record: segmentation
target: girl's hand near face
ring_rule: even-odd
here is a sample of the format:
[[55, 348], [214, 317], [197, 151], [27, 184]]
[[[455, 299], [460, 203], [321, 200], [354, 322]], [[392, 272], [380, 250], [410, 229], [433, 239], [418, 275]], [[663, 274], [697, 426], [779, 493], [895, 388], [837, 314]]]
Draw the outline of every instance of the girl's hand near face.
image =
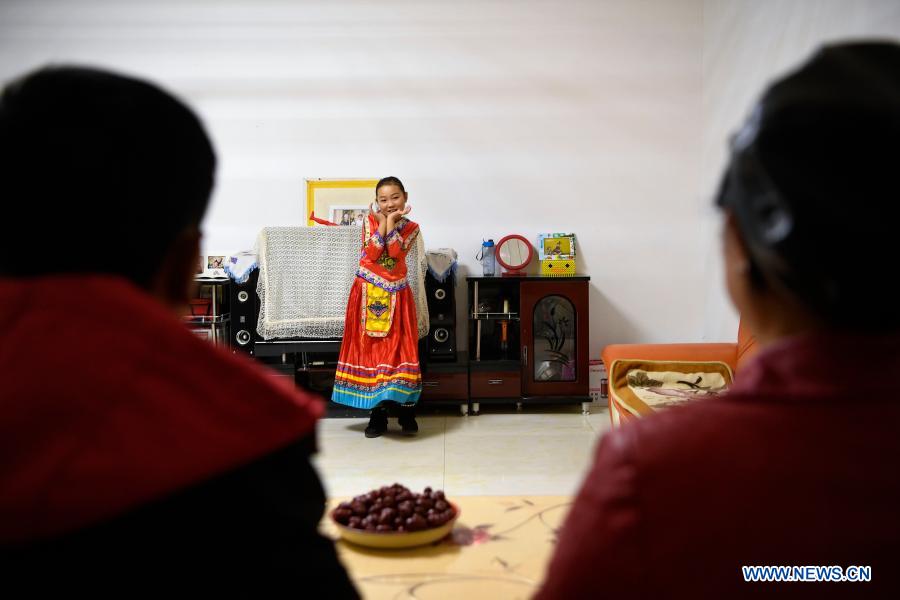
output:
[[388, 218], [384, 214], [379, 211], [374, 211], [374, 205], [372, 205], [369, 210], [370, 214], [374, 216], [378, 225], [378, 231], [379, 235], [383, 238], [387, 235], [388, 229]]
[[403, 209], [394, 212], [389, 215], [389, 219], [387, 224], [387, 228], [388, 232], [396, 228], [397, 223], [411, 211], [411, 205], [407, 205]]
[[389, 214], [387, 218], [387, 228], [388, 232], [395, 228], [400, 219], [404, 217], [405, 213], [406, 215], [409, 210], [405, 209], [403, 211], [399, 211], [399, 210]]
[[379, 211], [375, 211], [371, 205], [369, 208], [369, 214], [375, 217], [376, 221], [380, 225], [386, 222], [387, 217]]

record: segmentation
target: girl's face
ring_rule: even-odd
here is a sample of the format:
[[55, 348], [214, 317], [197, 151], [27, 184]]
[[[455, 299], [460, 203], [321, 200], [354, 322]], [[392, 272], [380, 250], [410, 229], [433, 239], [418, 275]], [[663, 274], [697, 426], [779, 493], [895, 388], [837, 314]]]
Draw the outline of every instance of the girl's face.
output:
[[382, 214], [387, 215], [398, 211], [402, 211], [405, 207], [407, 198], [407, 194], [394, 184], [387, 184], [380, 187], [376, 192], [376, 199], [379, 209]]

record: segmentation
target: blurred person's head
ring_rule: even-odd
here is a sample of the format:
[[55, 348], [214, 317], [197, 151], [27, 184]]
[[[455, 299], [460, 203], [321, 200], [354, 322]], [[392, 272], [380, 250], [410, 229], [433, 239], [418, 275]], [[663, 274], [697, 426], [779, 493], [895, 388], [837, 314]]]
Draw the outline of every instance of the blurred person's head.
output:
[[210, 140], [197, 116], [183, 103], [151, 83], [95, 69], [75, 67], [51, 67], [35, 71], [7, 84], [0, 97], [0, 186], [7, 219], [1, 241], [0, 276], [25, 278], [59, 274], [110, 274], [124, 277], [173, 306], [186, 299], [199, 254], [200, 226], [213, 185], [216, 160]]
[[731, 159], [723, 178], [717, 202], [726, 212], [724, 237], [726, 274], [729, 293], [745, 324], [764, 342], [798, 333], [820, 330], [884, 333], [900, 330], [900, 314], [889, 288], [899, 255], [897, 226], [900, 221], [900, 178], [897, 174], [900, 143], [900, 44], [881, 42], [835, 44], [821, 49], [801, 68], [770, 85], [733, 141]]

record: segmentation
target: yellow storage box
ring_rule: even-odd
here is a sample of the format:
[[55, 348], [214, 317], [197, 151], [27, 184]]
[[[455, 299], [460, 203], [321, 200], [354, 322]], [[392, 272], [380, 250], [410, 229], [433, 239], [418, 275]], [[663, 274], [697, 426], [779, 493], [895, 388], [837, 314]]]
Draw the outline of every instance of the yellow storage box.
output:
[[560, 276], [558, 277], [573, 276], [576, 274], [575, 263], [575, 256], [567, 257], [563, 256], [561, 257], [549, 258], [541, 260], [541, 275], [548, 276]]

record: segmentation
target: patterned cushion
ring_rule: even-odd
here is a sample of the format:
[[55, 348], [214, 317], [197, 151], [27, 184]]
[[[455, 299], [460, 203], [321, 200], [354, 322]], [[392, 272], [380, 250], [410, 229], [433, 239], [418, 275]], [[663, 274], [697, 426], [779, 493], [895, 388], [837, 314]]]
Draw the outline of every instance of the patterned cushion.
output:
[[614, 423], [646, 415], [673, 406], [723, 393], [733, 383], [733, 375], [730, 366], [724, 362], [662, 361], [623, 359], [612, 362], [609, 374], [609, 391]]

